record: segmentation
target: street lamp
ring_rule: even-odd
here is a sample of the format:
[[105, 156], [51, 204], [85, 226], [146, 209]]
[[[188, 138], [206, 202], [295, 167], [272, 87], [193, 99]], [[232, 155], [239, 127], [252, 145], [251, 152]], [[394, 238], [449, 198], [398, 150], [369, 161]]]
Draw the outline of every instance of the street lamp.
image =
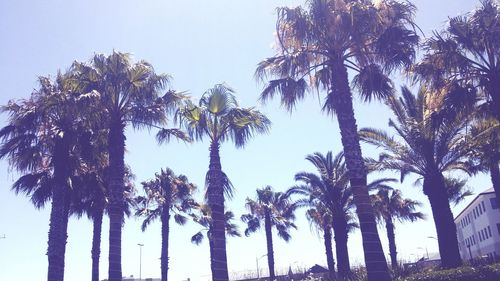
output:
[[268, 255], [266, 254], [262, 255], [262, 256], [257, 258], [256, 256], [257, 275], [257, 279], [261, 278], [260, 277], [259, 264], [259, 260], [264, 257]]
[[140, 252], [139, 269], [139, 281], [142, 281], [142, 246], [143, 248], [144, 244], [139, 243], [137, 244], [140, 248]]

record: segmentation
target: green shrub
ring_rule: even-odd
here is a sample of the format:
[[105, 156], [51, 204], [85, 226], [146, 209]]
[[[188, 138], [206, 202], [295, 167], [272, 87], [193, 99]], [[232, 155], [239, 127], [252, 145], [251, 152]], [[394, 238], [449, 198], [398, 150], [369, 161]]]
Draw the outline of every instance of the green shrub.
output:
[[491, 265], [476, 267], [462, 267], [454, 269], [433, 271], [428, 271], [415, 274], [410, 276], [397, 279], [399, 281], [500, 281], [500, 264], [494, 264], [496, 265]]

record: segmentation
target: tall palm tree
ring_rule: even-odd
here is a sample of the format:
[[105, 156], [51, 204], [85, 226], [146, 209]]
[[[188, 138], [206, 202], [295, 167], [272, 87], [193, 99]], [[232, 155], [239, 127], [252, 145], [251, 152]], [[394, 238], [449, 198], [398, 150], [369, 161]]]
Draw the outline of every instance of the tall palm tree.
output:
[[440, 114], [440, 106], [435, 104], [426, 87], [422, 87], [415, 97], [407, 88], [403, 86], [401, 98], [392, 97], [388, 98], [388, 105], [396, 117], [395, 121], [390, 119], [389, 124], [395, 131], [398, 138], [391, 137], [385, 132], [381, 130], [370, 128], [360, 130], [361, 139], [385, 150], [380, 156], [379, 168], [401, 171], [401, 181], [409, 172], [423, 177], [423, 191], [430, 201], [439, 243], [439, 248], [443, 267], [456, 267], [461, 265], [455, 226], [449, 203], [444, 173], [448, 171], [459, 170], [469, 173], [470, 162], [467, 157], [468, 145], [464, 130], [470, 118], [468, 111], [456, 114]]
[[283, 7], [278, 9], [277, 29], [278, 47], [278, 54], [261, 62], [256, 71], [257, 78], [264, 78], [269, 75], [277, 78], [270, 81], [261, 94], [261, 99], [265, 101], [277, 94], [281, 94], [281, 104], [289, 110], [293, 109], [298, 101], [304, 98], [308, 89], [323, 90], [327, 93], [323, 109], [330, 113], [336, 114], [340, 129], [341, 137], [361, 230], [368, 276], [370, 281], [382, 281], [391, 280], [377, 230], [377, 227], [366, 186], [366, 171], [358, 138], [348, 74], [348, 68], [355, 73], [352, 81], [365, 101], [385, 96], [392, 91], [392, 84], [388, 76], [391, 71], [402, 66], [409, 67], [415, 56], [415, 47], [418, 41], [413, 22], [415, 7], [408, 2], [391, 1], [341, 0], [309, 0], [307, 10], [301, 7], [293, 8]]
[[[414, 69], [419, 78], [428, 82], [436, 88], [448, 87], [456, 83], [463, 85], [471, 85], [480, 89], [485, 94], [481, 97], [495, 117], [500, 123], [500, 58], [498, 54], [498, 47], [500, 43], [500, 6], [496, 0], [480, 0], [481, 5], [471, 13], [452, 18], [448, 21], [448, 25], [444, 31], [434, 33], [434, 36], [427, 41], [424, 46], [426, 52], [421, 62]], [[464, 98], [473, 92], [462, 92]]]
[[83, 101], [78, 99], [67, 73], [59, 73], [54, 80], [47, 77], [39, 77], [39, 89], [34, 91], [29, 99], [17, 101], [10, 101], [7, 105], [2, 107], [2, 111], [9, 114], [8, 124], [0, 130], [0, 138], [2, 142], [0, 148], [0, 158], [8, 158], [10, 166], [18, 171], [23, 175], [14, 183], [13, 188], [16, 193], [21, 192], [31, 196], [31, 200], [37, 208], [43, 207], [47, 201], [52, 200], [48, 241], [48, 271], [47, 280], [54, 281], [62, 281], [64, 277], [64, 261], [67, 237], [68, 216], [70, 204], [71, 177], [76, 175], [79, 165], [78, 156], [76, 152], [76, 146], [79, 134], [85, 130], [86, 122], [80, 117], [78, 109], [83, 105]]
[[319, 202], [311, 204], [308, 202], [311, 206], [306, 212], [306, 217], [309, 222], [311, 227], [323, 233], [323, 238], [325, 249], [326, 258], [329, 271], [329, 276], [332, 281], [335, 277], [335, 263], [333, 255], [332, 238], [332, 216], [330, 211], [323, 204]]
[[397, 253], [395, 239], [395, 221], [403, 222], [404, 221], [415, 221], [419, 219], [423, 219], [424, 215], [420, 212], [416, 212], [415, 209], [422, 204], [417, 201], [402, 197], [401, 191], [396, 189], [391, 189], [391, 190], [383, 188], [378, 190], [376, 194], [371, 195], [371, 200], [374, 207], [375, 213], [378, 220], [385, 225], [389, 245], [389, 249], [391, 260], [391, 265], [394, 270], [398, 269]]
[[92, 105], [99, 108], [98, 122], [104, 124], [108, 131], [109, 175], [109, 200], [108, 211], [110, 220], [109, 235], [109, 281], [121, 281], [122, 276], [121, 261], [121, 234], [123, 222], [124, 192], [124, 174], [125, 128], [130, 124], [135, 128], [148, 127], [165, 124], [166, 118], [165, 113], [176, 108], [178, 102], [182, 97], [170, 91], [162, 97], [159, 92], [167, 86], [169, 79], [167, 75], [157, 74], [149, 63], [142, 61], [133, 63], [129, 54], [112, 51], [111, 55], [96, 54], [89, 63], [74, 63], [73, 69], [76, 73], [76, 79], [79, 83], [82, 91], [97, 96], [97, 101]]
[[137, 203], [139, 203], [139, 207], [136, 212], [136, 216], [146, 216], [141, 226], [143, 232], [150, 223], [157, 219], [161, 219], [161, 233], [162, 237], [161, 256], [161, 280], [166, 281], [168, 278], [168, 251], [170, 226], [169, 225], [171, 213], [173, 213], [175, 222], [181, 225], [185, 224], [187, 219], [183, 214], [194, 206], [194, 202], [192, 198], [192, 193], [196, 190], [196, 186], [188, 181], [187, 177], [183, 175], [177, 176], [169, 167], [165, 170], [162, 169], [160, 173], [155, 175], [155, 179], [150, 180], [142, 183], [144, 189], [146, 193], [145, 197], [141, 196], [137, 198]]
[[306, 157], [306, 159], [313, 164], [318, 171], [319, 176], [313, 173], [305, 172], [300, 172], [295, 175], [295, 180], [302, 183], [290, 188], [287, 192], [288, 195], [296, 194], [305, 197], [297, 201], [297, 205], [309, 207], [320, 206], [323, 210], [325, 206], [331, 215], [336, 247], [337, 267], [339, 275], [346, 276], [350, 271], [349, 257], [347, 244], [349, 232], [353, 230], [357, 225], [353, 220], [352, 208], [354, 207], [352, 200], [352, 191], [349, 185], [348, 171], [344, 162], [342, 152], [333, 157], [332, 151], [325, 155], [317, 152]]
[[289, 232], [291, 228], [297, 228], [293, 222], [295, 218], [294, 212], [295, 210], [295, 205], [290, 202], [286, 194], [281, 192], [274, 192], [271, 186], [267, 186], [261, 189], [257, 189], [257, 196], [255, 201], [247, 197], [245, 204], [250, 213], [241, 216], [241, 220], [247, 224], [247, 228], [245, 230], [245, 235], [248, 236], [252, 233], [260, 229], [263, 222], [266, 236], [267, 254], [269, 273], [269, 280], [275, 280], [276, 279], [274, 267], [275, 262], [274, 259], [273, 240], [272, 235], [272, 228], [275, 227], [278, 232], [278, 236], [287, 242], [290, 240], [291, 236]]
[[226, 85], [218, 84], [204, 93], [197, 106], [189, 101], [177, 114], [178, 121], [186, 129], [190, 136], [198, 140], [208, 137], [210, 141], [210, 160], [209, 169], [206, 175], [207, 201], [212, 213], [211, 233], [212, 237], [211, 266], [213, 280], [228, 280], [224, 217], [224, 193], [230, 195], [232, 188], [230, 181], [222, 170], [219, 151], [221, 144], [227, 140], [232, 140], [237, 147], [243, 147], [250, 138], [256, 133], [266, 133], [271, 125], [269, 119], [253, 108], [240, 108], [235, 98], [233, 90]]

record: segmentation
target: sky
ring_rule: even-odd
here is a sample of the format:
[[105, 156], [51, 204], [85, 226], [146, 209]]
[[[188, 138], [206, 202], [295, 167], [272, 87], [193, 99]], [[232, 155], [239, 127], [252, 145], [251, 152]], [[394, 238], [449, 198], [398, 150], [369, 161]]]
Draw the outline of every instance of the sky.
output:
[[[157, 72], [170, 74], [173, 78], [171, 88], [181, 91], [188, 91], [195, 100], [216, 83], [226, 83], [235, 89], [241, 106], [248, 107], [255, 106], [269, 117], [273, 124], [269, 134], [255, 136], [244, 149], [237, 149], [230, 143], [224, 143], [221, 148], [222, 167], [233, 183], [237, 191], [233, 199], [226, 206], [239, 217], [247, 211], [244, 206], [245, 198], [255, 196], [255, 190], [270, 184], [276, 191], [283, 191], [294, 184], [293, 175], [300, 171], [315, 171], [304, 158], [313, 152], [342, 151], [336, 119], [321, 112], [322, 93], [312, 95], [298, 105], [293, 113], [286, 112], [275, 100], [262, 105], [257, 99], [263, 85], [255, 81], [253, 74], [258, 62], [274, 54], [273, 49], [276, 7], [300, 5], [303, 1], [251, 0], [149, 0], [145, 1], [119, 0], [55, 1], [1, 0], [0, 8], [0, 105], [12, 99], [27, 98], [36, 86], [37, 76], [55, 75], [58, 70], [66, 70], [74, 60], [87, 61], [96, 53], [108, 54], [114, 50], [131, 53], [135, 60], [145, 60], [151, 63]], [[0, 275], [2, 280], [43, 280], [47, 273], [47, 240], [50, 206], [37, 211], [25, 196], [15, 194], [9, 189], [18, 175], [10, 169], [5, 159], [0, 164], [0, 237], [5, 233], [6, 239], [0, 239]], [[136, 177], [136, 186], [140, 190], [140, 182], [151, 178], [162, 168], [169, 167], [179, 174], [183, 174], [199, 186], [198, 199], [202, 198], [205, 174], [208, 168], [208, 142], [157, 144], [154, 138], [155, 131], [128, 129], [126, 163], [130, 165]], [[129, 218], [123, 228], [122, 247], [123, 276], [139, 275], [139, 243], [145, 244], [142, 250], [142, 277], [160, 277], [160, 223], [154, 223], [144, 233], [140, 229], [141, 219]], [[201, 229], [192, 222], [183, 227], [172, 224], [170, 239], [170, 280], [208, 280], [210, 275], [208, 242], [198, 246], [190, 244], [190, 237]], [[319, 264], [326, 265], [323, 242], [300, 211], [297, 215], [298, 230], [292, 231], [292, 240], [287, 244], [274, 235], [276, 268], [280, 272]], [[436, 236], [429, 204], [420, 187], [412, 185], [416, 178], [409, 177], [404, 183], [395, 185], [403, 190], [404, 196], [421, 201], [428, 220], [396, 226], [396, 239], [400, 259], [415, 260], [426, 252], [437, 252]], [[72, 281], [90, 280], [91, 272], [91, 247], [92, 225], [87, 218], [73, 218], [69, 221], [65, 278]], [[426, 36], [445, 26], [448, 17], [470, 11], [480, 2], [475, 0], [415, 0], [418, 24]], [[236, 278], [256, 269], [256, 259], [266, 254], [264, 232], [260, 231], [248, 237], [229, 238], [227, 246], [230, 276]], [[359, 127], [387, 128], [390, 111], [379, 102], [365, 103], [355, 99], [355, 112]], [[349, 236], [350, 264], [363, 263], [360, 232], [356, 231]], [[102, 232], [101, 279], [107, 278], [108, 220], [104, 219]], [[476, 194], [491, 186], [488, 174], [469, 179], [469, 185]], [[363, 144], [363, 155], [375, 157], [380, 151]], [[386, 255], [389, 251], [384, 229], [380, 228], [379, 233]], [[472, 198], [452, 208], [456, 216]], [[266, 257], [259, 259], [259, 268], [267, 267]], [[397, 87], [408, 81], [395, 77]], [[0, 115], [0, 127], [5, 125], [6, 115]], [[399, 177], [397, 174], [387, 173], [383, 176]], [[239, 220], [240, 230], [245, 226]]]

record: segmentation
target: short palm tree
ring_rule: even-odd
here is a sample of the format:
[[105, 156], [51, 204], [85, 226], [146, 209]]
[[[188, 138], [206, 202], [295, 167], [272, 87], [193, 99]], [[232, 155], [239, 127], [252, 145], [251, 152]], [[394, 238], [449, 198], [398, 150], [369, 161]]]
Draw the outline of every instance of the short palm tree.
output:
[[[109, 171], [106, 159], [106, 154], [100, 156], [105, 158], [93, 163], [89, 162], [87, 157], [83, 171], [78, 177], [72, 179], [74, 188], [72, 194], [73, 196], [70, 210], [70, 214], [79, 217], [85, 215], [92, 220], [93, 228], [91, 257], [92, 261], [92, 275], [91, 280], [96, 281], [100, 280], [99, 276], [100, 272], [100, 260], [101, 246], [102, 224], [104, 215], [107, 213], [108, 201]], [[133, 199], [135, 195], [135, 188], [134, 181], [135, 177], [131, 172], [130, 167], [126, 166], [125, 170], [124, 185], [125, 183], [124, 196], [125, 202], [124, 215], [129, 217], [131, 213], [131, 207], [136, 204]]]
[[140, 216], [144, 216], [145, 218], [142, 224], [142, 231], [144, 231], [150, 223], [157, 219], [161, 220], [161, 234], [162, 238], [161, 255], [161, 280], [166, 281], [168, 278], [168, 252], [170, 225], [169, 225], [171, 213], [173, 213], [175, 222], [181, 225], [185, 224], [187, 219], [183, 214], [194, 206], [194, 202], [192, 198], [192, 193], [196, 190], [196, 186], [188, 181], [187, 177], [183, 175], [177, 176], [171, 169], [167, 168], [166, 171], [162, 169], [160, 173], [155, 175], [155, 179], [150, 180], [142, 183], [144, 189], [146, 193], [145, 197], [140, 196], [136, 200], [139, 205], [135, 215]]
[[[500, 123], [500, 58], [498, 54], [498, 49], [500, 34], [500, 6], [496, 0], [480, 0], [481, 5], [474, 12], [449, 19], [447, 28], [443, 31], [434, 33], [434, 36], [427, 41], [424, 46], [426, 52], [421, 62], [416, 66], [415, 71], [420, 79], [428, 82], [436, 88], [448, 87], [456, 83], [463, 85], [470, 85], [481, 90], [485, 94], [481, 97], [495, 117]], [[463, 92], [463, 99], [468, 94], [473, 92]]]
[[108, 131], [107, 139], [109, 158], [109, 202], [108, 209], [110, 221], [109, 234], [109, 281], [121, 281], [122, 277], [121, 260], [121, 236], [123, 220], [124, 192], [124, 176], [125, 128], [129, 125], [138, 128], [164, 124], [166, 120], [165, 113], [176, 108], [177, 102], [183, 98], [170, 91], [162, 97], [159, 92], [167, 86], [169, 79], [167, 75], [157, 74], [149, 63], [142, 61], [133, 63], [129, 54], [112, 51], [111, 55], [96, 54], [89, 63], [74, 63], [73, 70], [82, 92], [88, 93], [96, 97], [96, 101], [92, 106], [100, 109], [95, 121], [103, 125]]
[[449, 203], [444, 173], [448, 171], [459, 170], [469, 173], [470, 162], [467, 157], [468, 145], [464, 130], [470, 117], [466, 111], [461, 114], [440, 114], [440, 106], [436, 106], [426, 87], [421, 87], [417, 97], [413, 95], [408, 88], [402, 87], [402, 97], [398, 98], [394, 97], [388, 98], [388, 105], [397, 119], [389, 121], [389, 126], [394, 129], [398, 138], [391, 137], [385, 132], [381, 130], [370, 128], [360, 130], [361, 139], [385, 150], [380, 156], [379, 168], [401, 171], [401, 181], [409, 173], [416, 174], [423, 178], [423, 191], [430, 201], [439, 242], [439, 248], [443, 267], [456, 267], [461, 265], [455, 226]]
[[358, 89], [363, 99], [368, 100], [384, 97], [392, 91], [392, 84], [388, 76], [391, 71], [402, 66], [409, 67], [415, 56], [415, 47], [418, 41], [413, 22], [415, 7], [408, 2], [386, 1], [309, 0], [307, 10], [301, 7], [293, 8], [283, 7], [278, 9], [277, 29], [278, 47], [278, 54], [261, 62], [256, 71], [257, 78], [275, 77], [265, 88], [261, 95], [262, 100], [270, 99], [276, 94], [280, 94], [282, 105], [291, 111], [299, 100], [304, 99], [307, 89], [325, 90], [326, 96], [323, 109], [337, 116], [348, 170], [361, 229], [366, 264], [369, 281], [385, 281], [391, 279], [385, 259], [367, 189], [367, 173], [360, 148], [348, 74], [348, 69], [355, 73], [352, 82]]
[[245, 235], [248, 236], [252, 233], [260, 229], [263, 222], [266, 236], [267, 254], [269, 273], [269, 280], [276, 280], [274, 265], [275, 263], [274, 256], [272, 232], [273, 226], [278, 232], [278, 236], [287, 242], [290, 240], [291, 236], [289, 232], [291, 228], [297, 228], [293, 222], [295, 218], [294, 212], [295, 210], [295, 205], [290, 202], [286, 194], [281, 192], [274, 192], [271, 186], [267, 186], [261, 189], [257, 189], [257, 196], [255, 200], [247, 198], [245, 204], [250, 213], [241, 216], [241, 220], [247, 224], [247, 228], [245, 230]]
[[228, 178], [222, 170], [219, 150], [221, 145], [224, 141], [231, 140], [235, 143], [236, 147], [243, 147], [255, 133], [266, 133], [271, 125], [269, 119], [253, 108], [240, 108], [235, 98], [233, 90], [226, 85], [218, 84], [204, 93], [197, 106], [189, 101], [177, 114], [177, 119], [191, 137], [200, 140], [206, 137], [210, 138], [210, 160], [209, 169], [206, 175], [207, 202], [211, 210], [212, 217], [211, 232], [212, 238], [211, 242], [213, 246], [211, 261], [212, 276], [213, 280], [228, 280], [224, 217], [224, 193], [230, 195], [232, 186]]
[[306, 204], [311, 206], [306, 212], [306, 217], [310, 224], [310, 226], [318, 231], [323, 233], [323, 238], [325, 249], [326, 258], [329, 271], [329, 276], [332, 281], [335, 277], [335, 263], [333, 255], [332, 238], [332, 217], [331, 213], [324, 204], [318, 201], [319, 202], [307, 202]]
[[371, 199], [375, 212], [376, 216], [380, 223], [385, 224], [389, 245], [389, 249], [391, 260], [391, 265], [394, 270], [398, 270], [397, 252], [395, 238], [395, 222], [411, 221], [412, 222], [424, 218], [424, 215], [420, 212], [415, 211], [416, 208], [422, 204], [417, 201], [402, 197], [401, 191], [396, 189], [391, 189], [382, 188], [375, 194], [371, 195]]
[[[349, 185], [348, 171], [343, 160], [343, 153], [339, 153], [334, 157], [331, 151], [324, 155], [317, 152], [306, 157], [306, 159], [313, 164], [318, 171], [319, 175], [307, 172], [300, 172], [295, 175], [295, 180], [302, 183], [290, 188], [287, 192], [288, 196], [296, 194], [304, 197], [296, 202], [297, 206], [314, 207], [323, 210], [326, 208], [331, 216], [336, 247], [337, 267], [339, 275], [346, 276], [350, 271], [349, 257], [347, 244], [349, 232], [358, 226], [353, 220], [352, 208], [354, 207], [352, 200], [352, 191]], [[330, 272], [334, 271], [330, 267]]]

